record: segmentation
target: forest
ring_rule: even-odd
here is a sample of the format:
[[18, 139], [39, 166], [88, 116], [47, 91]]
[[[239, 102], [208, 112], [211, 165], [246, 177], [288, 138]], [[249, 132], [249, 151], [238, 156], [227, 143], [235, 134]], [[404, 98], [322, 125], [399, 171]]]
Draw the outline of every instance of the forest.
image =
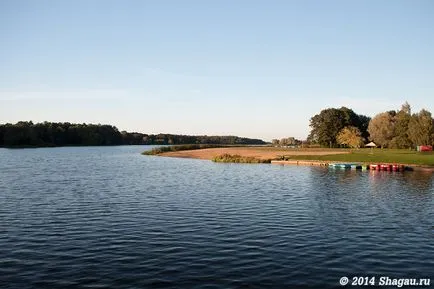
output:
[[0, 147], [44, 147], [67, 146], [99, 146], [122, 145], [166, 145], [189, 144], [211, 144], [234, 145], [262, 145], [267, 143], [259, 139], [253, 139], [234, 136], [197, 136], [166, 134], [146, 134], [134, 132], [119, 131], [115, 126], [98, 124], [75, 124], [67, 122], [60, 123], [52, 122], [34, 123], [31, 121], [21, 121], [14, 124], [0, 124]]
[[311, 131], [308, 137], [308, 142], [318, 144], [324, 147], [352, 147], [354, 148], [363, 147], [366, 142], [371, 141], [383, 148], [387, 148], [410, 149], [420, 145], [432, 145], [434, 142], [434, 120], [431, 113], [427, 109], [422, 109], [418, 112], [412, 113], [410, 106], [406, 101], [399, 110], [392, 110], [380, 113], [371, 118], [367, 116], [357, 114], [351, 109], [345, 107], [337, 108], [328, 108], [323, 110], [310, 119], [310, 123]]

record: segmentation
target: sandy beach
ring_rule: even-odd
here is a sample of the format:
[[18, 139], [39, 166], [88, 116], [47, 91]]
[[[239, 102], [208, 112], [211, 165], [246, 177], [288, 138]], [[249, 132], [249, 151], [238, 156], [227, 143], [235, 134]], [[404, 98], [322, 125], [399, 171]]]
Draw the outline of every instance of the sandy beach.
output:
[[191, 158], [210, 160], [214, 157], [224, 154], [239, 155], [246, 157], [253, 157], [264, 160], [267, 159], [275, 159], [283, 155], [287, 156], [306, 155], [319, 155], [346, 154], [350, 152], [340, 149], [293, 149], [281, 148], [259, 147], [228, 147], [224, 148], [215, 148], [169, 152], [160, 154], [160, 156], [170, 157]]

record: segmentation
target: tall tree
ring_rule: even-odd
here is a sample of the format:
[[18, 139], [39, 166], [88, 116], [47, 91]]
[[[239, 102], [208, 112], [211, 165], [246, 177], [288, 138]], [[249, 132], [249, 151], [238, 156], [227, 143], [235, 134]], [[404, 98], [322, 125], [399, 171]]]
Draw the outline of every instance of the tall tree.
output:
[[409, 115], [411, 115], [411, 108], [410, 104], [406, 101], [401, 107], [401, 108], [400, 112], [401, 111]]
[[433, 126], [431, 137], [431, 142], [434, 147], [434, 117], [432, 120], [432, 128]]
[[362, 134], [367, 136], [367, 124], [369, 121], [369, 117], [358, 115], [350, 109], [345, 107], [338, 108], [340, 109], [332, 108], [324, 109], [318, 114], [314, 116], [310, 119], [310, 123], [311, 131], [308, 137], [308, 140], [313, 143], [317, 143], [323, 146], [328, 146], [332, 147], [337, 145], [337, 141], [336, 138], [338, 133], [346, 126], [353, 126], [359, 128]]
[[290, 137], [286, 138], [282, 138], [280, 141], [280, 145], [282, 146], [286, 146], [295, 145], [296, 143], [296, 139], [293, 137]]
[[402, 105], [401, 110], [397, 112], [394, 118], [395, 125], [394, 126], [394, 136], [390, 143], [390, 147], [395, 148], [410, 148], [412, 145], [412, 143], [408, 136], [408, 127], [411, 117], [411, 108], [407, 101]]
[[408, 136], [409, 138], [415, 146], [420, 145], [427, 145], [432, 144], [433, 138], [432, 140], [433, 134], [433, 121], [432, 116], [430, 112], [424, 109], [423, 108], [420, 112], [412, 115], [408, 125]]
[[368, 129], [369, 123], [371, 119], [370, 117], [363, 115], [359, 114], [358, 117], [358, 122], [355, 123], [355, 127], [356, 127], [360, 130], [362, 138], [363, 137], [366, 141], [369, 137], [369, 134]]
[[272, 145], [275, 146], [279, 146], [280, 141], [277, 139], [272, 139]]
[[344, 127], [342, 113], [337, 109], [333, 108], [329, 108], [321, 111], [320, 113], [312, 117], [310, 120], [311, 131], [307, 139], [314, 143], [317, 143], [323, 146], [332, 146], [336, 144], [336, 136], [339, 131]]
[[363, 144], [363, 138], [360, 131], [357, 127], [351, 126], [347, 126], [341, 130], [337, 136], [337, 140], [339, 144], [348, 146], [352, 148], [360, 148]]
[[393, 115], [389, 112], [385, 112], [378, 114], [369, 122], [368, 131], [370, 135], [370, 140], [375, 142], [383, 148], [384, 147], [389, 145], [394, 135], [394, 119]]

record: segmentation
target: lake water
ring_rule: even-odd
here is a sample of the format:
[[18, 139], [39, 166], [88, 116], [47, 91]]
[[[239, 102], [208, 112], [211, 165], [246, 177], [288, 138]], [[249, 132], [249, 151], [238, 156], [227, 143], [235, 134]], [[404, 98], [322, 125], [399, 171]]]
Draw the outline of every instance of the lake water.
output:
[[210, 161], [142, 156], [140, 152], [151, 147], [140, 146], [88, 147], [9, 150], [0, 148], [0, 288], [329, 288], [338, 287], [341, 276], [388, 276], [392, 278], [432, 278], [434, 270], [434, 239], [433, 178], [431, 174], [415, 172], [395, 173], [391, 172], [341, 171], [317, 167], [240, 164], [217, 164]]

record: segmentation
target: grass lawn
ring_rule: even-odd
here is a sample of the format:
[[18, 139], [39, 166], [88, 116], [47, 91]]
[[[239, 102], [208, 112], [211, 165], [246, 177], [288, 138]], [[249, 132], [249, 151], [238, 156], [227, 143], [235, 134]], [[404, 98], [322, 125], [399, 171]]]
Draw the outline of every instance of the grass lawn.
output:
[[434, 152], [419, 152], [407, 150], [389, 149], [361, 149], [357, 150], [355, 149], [348, 154], [322, 155], [290, 155], [290, 153], [284, 155], [285, 159], [294, 160], [316, 160], [339, 161], [347, 162], [386, 163], [393, 163], [408, 164], [421, 165], [434, 166]]

